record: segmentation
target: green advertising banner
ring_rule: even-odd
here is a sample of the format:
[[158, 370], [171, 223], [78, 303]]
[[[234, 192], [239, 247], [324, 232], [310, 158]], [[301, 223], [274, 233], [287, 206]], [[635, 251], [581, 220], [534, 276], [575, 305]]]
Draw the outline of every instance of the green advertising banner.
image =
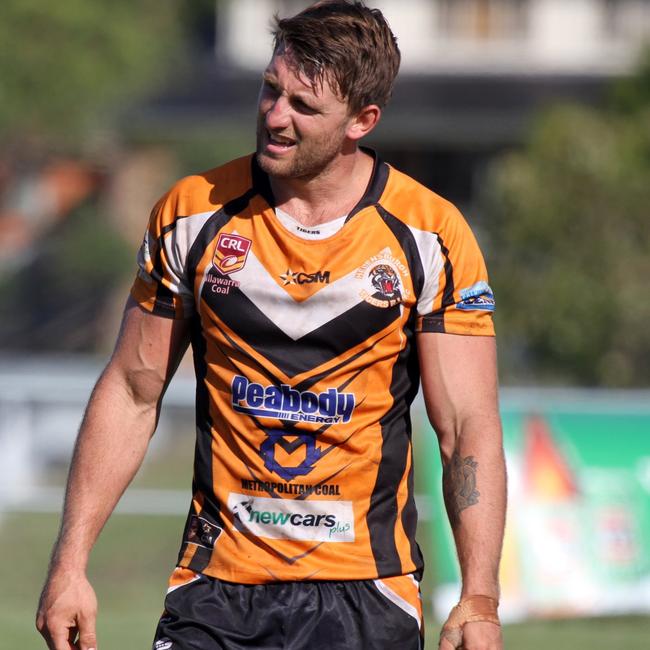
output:
[[[503, 391], [502, 414], [508, 474], [509, 508], [501, 570], [501, 611], [504, 622], [544, 616], [580, 616], [650, 612], [650, 396], [646, 393], [619, 393]], [[436, 618], [443, 619], [460, 595], [459, 573], [452, 537], [442, 501], [440, 463], [435, 435], [423, 416], [419, 427], [429, 460], [425, 487], [431, 500], [432, 524], [434, 588], [433, 601]]]

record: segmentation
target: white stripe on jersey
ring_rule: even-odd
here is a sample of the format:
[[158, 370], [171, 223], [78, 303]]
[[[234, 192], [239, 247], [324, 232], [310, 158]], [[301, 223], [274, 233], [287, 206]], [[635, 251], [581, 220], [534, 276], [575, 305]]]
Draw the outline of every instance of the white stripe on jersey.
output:
[[416, 619], [419, 629], [421, 626], [421, 622], [419, 614], [416, 608], [392, 590], [383, 581], [376, 579], [374, 583], [378, 589], [385, 597], [396, 605], [406, 613]]
[[444, 263], [441, 248], [437, 238], [437, 233], [433, 233], [417, 229], [408, 225], [410, 231], [414, 237], [425, 274], [425, 278], [422, 290], [417, 302], [417, 310], [420, 315], [425, 315], [431, 313], [434, 301], [438, 291], [440, 274], [443, 268]]

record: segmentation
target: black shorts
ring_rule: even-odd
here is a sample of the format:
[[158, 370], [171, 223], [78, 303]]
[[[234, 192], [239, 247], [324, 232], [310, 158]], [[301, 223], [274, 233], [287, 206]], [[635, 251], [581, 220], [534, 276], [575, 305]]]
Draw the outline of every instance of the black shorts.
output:
[[241, 649], [274, 650], [420, 650], [423, 646], [423, 628], [418, 584], [410, 575], [381, 580], [288, 582], [253, 585], [231, 583], [179, 569], [192, 578], [170, 587], [165, 602], [165, 610], [158, 625], [153, 646], [153, 650], [237, 650]]

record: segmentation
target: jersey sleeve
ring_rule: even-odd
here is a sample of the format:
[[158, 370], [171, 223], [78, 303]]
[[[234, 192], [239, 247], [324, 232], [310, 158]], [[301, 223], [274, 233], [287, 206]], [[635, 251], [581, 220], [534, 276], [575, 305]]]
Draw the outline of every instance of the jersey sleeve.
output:
[[187, 275], [187, 247], [183, 245], [182, 238], [178, 236], [176, 202], [171, 191], [161, 198], [154, 207], [137, 257], [138, 271], [131, 290], [131, 295], [142, 308], [154, 314], [169, 318], [180, 319], [190, 317], [194, 312], [194, 297]]
[[473, 233], [459, 211], [451, 206], [448, 210], [438, 231], [434, 233], [432, 239], [433, 253], [428, 256], [431, 262], [424, 270], [424, 283], [418, 299], [416, 331], [470, 335], [494, 336], [493, 314], [495, 306], [493, 293], [488, 283], [487, 272], [483, 257]]

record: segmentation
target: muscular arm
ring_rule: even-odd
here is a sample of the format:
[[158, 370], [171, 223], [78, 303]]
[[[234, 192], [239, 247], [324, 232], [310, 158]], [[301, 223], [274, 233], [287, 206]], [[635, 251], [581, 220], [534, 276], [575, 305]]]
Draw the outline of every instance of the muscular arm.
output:
[[[499, 599], [498, 571], [505, 521], [506, 499], [506, 477], [497, 394], [496, 348], [494, 339], [490, 337], [424, 333], [419, 335], [418, 344], [424, 397], [430, 420], [438, 436], [443, 466], [443, 494], [458, 553], [462, 579], [462, 598], [474, 595], [483, 595]], [[486, 623], [475, 623], [470, 635], [479, 628], [491, 625]], [[501, 648], [498, 643], [479, 647]], [[466, 638], [464, 647], [471, 648]]]
[[185, 321], [174, 321], [145, 313], [129, 298], [114, 353], [93, 391], [78, 435], [68, 479], [61, 530], [54, 547], [48, 578], [42, 594], [37, 617], [37, 626], [46, 639], [50, 648], [58, 650], [71, 648], [72, 635], [79, 631], [82, 650], [95, 647], [94, 632], [94, 595], [84, 576], [91, 548], [120, 497], [140, 466], [157, 422], [162, 396], [187, 346], [188, 327]]

